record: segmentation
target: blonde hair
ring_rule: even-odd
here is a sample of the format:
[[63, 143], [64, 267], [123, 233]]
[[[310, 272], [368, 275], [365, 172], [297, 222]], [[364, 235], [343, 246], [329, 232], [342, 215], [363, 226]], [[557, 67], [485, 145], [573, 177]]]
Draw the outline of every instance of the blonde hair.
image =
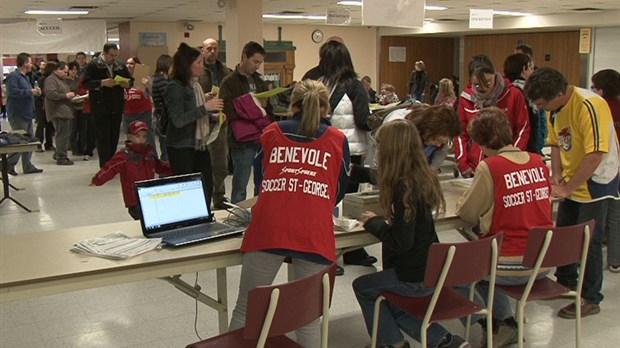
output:
[[457, 98], [456, 97], [453, 84], [451, 80], [447, 78], [442, 78], [439, 82], [439, 88], [438, 97], [447, 98], [450, 100], [454, 100]]
[[380, 196], [380, 206], [387, 212], [385, 217], [389, 218], [390, 212], [400, 186], [404, 185], [403, 200], [405, 208], [404, 220], [408, 223], [412, 221], [416, 213], [416, 206], [437, 210], [442, 215], [445, 211], [445, 202], [437, 175], [430, 167], [423, 152], [423, 144], [415, 125], [411, 122], [404, 120], [397, 120], [388, 123], [379, 128], [376, 138], [379, 148], [378, 181]]
[[295, 106], [302, 110], [302, 118], [299, 130], [299, 133], [309, 138], [314, 138], [317, 131], [320, 125], [321, 118], [327, 114], [329, 110], [329, 94], [324, 84], [318, 81], [307, 79], [296, 84], [292, 92], [291, 99], [291, 106]]

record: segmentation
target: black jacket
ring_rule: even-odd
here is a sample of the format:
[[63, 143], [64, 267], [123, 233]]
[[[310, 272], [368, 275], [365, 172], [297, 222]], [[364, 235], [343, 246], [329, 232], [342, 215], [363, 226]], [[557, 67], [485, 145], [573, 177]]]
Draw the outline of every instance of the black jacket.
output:
[[124, 98], [124, 89], [119, 84], [111, 88], [107, 87], [101, 87], [101, 81], [109, 78], [113, 78], [119, 76], [130, 79], [130, 86], [133, 85], [133, 79], [126, 65], [120, 61], [116, 60], [112, 68], [112, 75], [111, 77], [102, 56], [100, 56], [87, 64], [85, 70], [83, 84], [89, 91], [89, 98], [93, 113], [100, 113], [107, 112], [119, 114], [123, 114], [125, 101]]

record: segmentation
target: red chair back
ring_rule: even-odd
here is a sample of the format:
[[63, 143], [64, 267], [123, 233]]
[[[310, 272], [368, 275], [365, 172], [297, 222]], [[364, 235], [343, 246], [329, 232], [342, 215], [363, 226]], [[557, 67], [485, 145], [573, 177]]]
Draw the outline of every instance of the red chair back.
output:
[[270, 301], [272, 289], [278, 288], [280, 292], [279, 299], [269, 333], [269, 337], [281, 335], [303, 327], [323, 315], [323, 300], [324, 294], [322, 282], [323, 275], [327, 273], [329, 277], [329, 303], [331, 303], [336, 270], [336, 263], [322, 271], [299, 280], [277, 285], [257, 287], [251, 290], [248, 295], [248, 306], [246, 318], [246, 326], [244, 330], [244, 338], [251, 339], [259, 337]]
[[581, 261], [583, 247], [585, 240], [584, 229], [588, 226], [591, 238], [596, 220], [592, 220], [578, 225], [564, 227], [546, 228], [534, 228], [530, 230], [529, 236], [523, 261], [523, 265], [527, 267], [533, 268], [538, 257], [546, 236], [548, 230], [553, 230], [553, 235], [549, 247], [541, 265], [544, 268], [567, 265]]
[[[430, 246], [425, 273], [424, 284], [425, 287], [435, 287], [440, 277], [449, 248], [453, 245], [457, 246], [455, 254], [443, 287], [451, 287], [469, 284], [483, 279], [490, 275], [491, 271], [491, 261], [493, 257], [491, 247], [493, 240], [497, 240], [497, 250], [501, 250], [502, 233], [494, 236], [473, 241], [458, 243], [435, 243]], [[477, 267], [473, 268], [470, 266], [474, 259]]]

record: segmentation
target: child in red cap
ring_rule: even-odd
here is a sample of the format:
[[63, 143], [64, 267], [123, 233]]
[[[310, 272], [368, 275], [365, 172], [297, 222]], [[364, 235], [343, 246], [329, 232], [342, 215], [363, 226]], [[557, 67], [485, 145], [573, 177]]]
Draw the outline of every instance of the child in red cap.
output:
[[138, 204], [134, 186], [134, 182], [154, 178], [156, 173], [162, 176], [166, 176], [173, 175], [168, 162], [160, 161], [153, 150], [153, 145], [146, 143], [149, 131], [146, 122], [136, 120], [130, 123], [129, 127], [128, 138], [123, 149], [117, 152], [95, 175], [91, 181], [90, 186], [100, 186], [107, 182], [120, 173], [121, 182], [124, 201], [129, 213], [135, 221], [141, 217], [141, 210]]

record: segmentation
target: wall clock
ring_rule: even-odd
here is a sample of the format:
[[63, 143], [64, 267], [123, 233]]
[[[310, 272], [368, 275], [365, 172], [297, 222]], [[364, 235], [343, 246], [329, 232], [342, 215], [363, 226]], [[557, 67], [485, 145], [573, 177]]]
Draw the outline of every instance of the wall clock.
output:
[[314, 30], [311, 35], [312, 39], [312, 41], [316, 43], [320, 43], [323, 39], [323, 34], [321, 30], [317, 29], [318, 30]]

